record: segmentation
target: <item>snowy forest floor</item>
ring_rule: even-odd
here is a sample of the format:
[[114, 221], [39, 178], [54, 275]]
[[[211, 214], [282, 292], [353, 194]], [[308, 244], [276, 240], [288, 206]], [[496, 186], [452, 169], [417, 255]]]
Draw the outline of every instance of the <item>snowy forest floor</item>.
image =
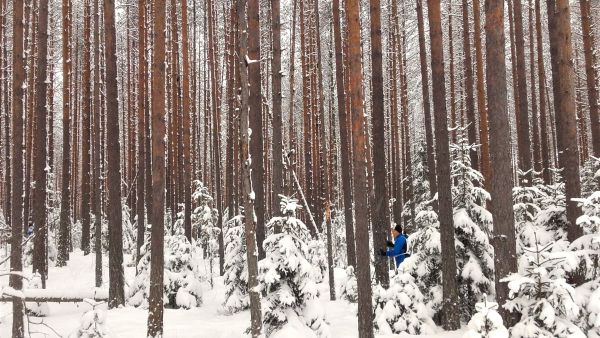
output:
[[[213, 289], [207, 282], [203, 283], [203, 303], [201, 307], [189, 310], [179, 309], [165, 309], [164, 318], [164, 338], [234, 338], [241, 337], [250, 324], [250, 313], [246, 311], [233, 315], [225, 315], [218, 313], [224, 298], [225, 289], [222, 277], [216, 277]], [[92, 307], [86, 303], [49, 303], [49, 316], [42, 318], [31, 317], [31, 321], [37, 323], [42, 322], [48, 326], [32, 324], [30, 328], [33, 337], [67, 337], [79, 327], [81, 315]], [[81, 251], [76, 251], [71, 257], [67, 267], [60, 268], [54, 267], [50, 268], [47, 288], [53, 292], [81, 290], [88, 290], [94, 283], [94, 254], [83, 256]], [[327, 280], [319, 284], [321, 295], [321, 302], [325, 308], [333, 337], [358, 337], [357, 328], [356, 305], [342, 300], [330, 301]], [[146, 336], [147, 310], [127, 306], [107, 311], [106, 325], [112, 338], [141, 338]], [[12, 308], [10, 303], [0, 303], [0, 337], [11, 337]], [[457, 338], [462, 336], [462, 331], [444, 332], [431, 336], [417, 336], [425, 338], [443, 337], [448, 338]], [[131, 280], [136, 271], [133, 267], [126, 267], [126, 280]], [[342, 280], [345, 273], [343, 269], [336, 269], [336, 281]], [[108, 279], [107, 260], [104, 256], [104, 281]], [[8, 286], [8, 279], [3, 276], [0, 280], [0, 286]], [[377, 337], [418, 337], [405, 334], [401, 335], [381, 336]], [[106, 309], [106, 304], [101, 304], [100, 309]], [[52, 332], [51, 328], [57, 332]]]

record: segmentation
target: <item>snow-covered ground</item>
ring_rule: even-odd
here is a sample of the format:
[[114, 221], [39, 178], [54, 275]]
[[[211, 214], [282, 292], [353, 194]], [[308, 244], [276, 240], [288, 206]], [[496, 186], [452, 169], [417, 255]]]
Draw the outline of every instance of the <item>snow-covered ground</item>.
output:
[[[165, 309], [164, 318], [164, 338], [235, 338], [242, 337], [250, 322], [250, 313], [246, 311], [233, 315], [223, 315], [219, 311], [224, 295], [225, 289], [221, 278], [216, 278], [213, 290], [207, 283], [203, 284], [203, 303], [201, 307], [188, 310]], [[81, 317], [85, 311], [91, 309], [91, 305], [84, 303], [49, 303], [50, 316], [42, 318], [31, 317], [31, 322], [44, 324], [31, 324], [30, 331], [33, 337], [67, 337], [79, 327]], [[79, 251], [72, 254], [68, 266], [63, 268], [51, 267], [48, 289], [58, 292], [67, 291], [74, 294], [74, 290], [90, 290], [94, 284], [94, 258], [93, 254], [84, 257]], [[358, 337], [355, 305], [339, 300], [330, 302], [327, 281], [320, 285], [322, 303], [325, 308], [333, 337]], [[128, 338], [145, 338], [147, 315], [147, 310], [129, 307], [107, 311], [106, 325], [111, 337]], [[12, 316], [10, 303], [0, 303], [0, 337], [10, 337]], [[462, 336], [463, 331], [443, 332], [433, 336], [418, 336], [425, 338], [457, 338]], [[127, 282], [133, 278], [134, 268], [126, 268]], [[418, 337], [404, 334], [403, 335], [379, 336], [379, 338], [390, 337]], [[0, 286], [5, 286], [9, 283], [7, 277], [1, 277]], [[344, 270], [336, 270], [336, 276], [341, 277]], [[104, 273], [105, 283], [107, 280], [107, 268], [105, 265]], [[99, 308], [106, 309], [105, 303]]]

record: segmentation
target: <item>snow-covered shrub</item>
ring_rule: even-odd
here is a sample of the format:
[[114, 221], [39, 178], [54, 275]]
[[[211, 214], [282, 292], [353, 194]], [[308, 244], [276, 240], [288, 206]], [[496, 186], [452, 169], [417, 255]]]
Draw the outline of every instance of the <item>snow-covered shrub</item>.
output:
[[306, 240], [311, 237], [305, 224], [295, 217], [295, 213], [299, 206], [297, 200], [282, 196], [281, 210], [285, 217], [285, 221], [281, 223], [281, 232], [269, 235], [263, 244], [267, 256], [259, 262], [259, 288], [266, 293], [265, 302], [266, 308], [263, 319], [266, 336], [271, 336], [296, 319], [311, 329], [317, 337], [330, 337], [329, 327], [322, 307], [319, 303], [316, 276], [319, 271], [307, 259], [309, 249]]
[[[452, 189], [454, 212], [455, 241], [457, 260], [457, 267], [460, 272], [458, 276], [461, 310], [461, 314], [465, 320], [471, 317], [475, 304], [481, 299], [484, 294], [490, 293], [493, 277], [493, 268], [492, 247], [489, 242], [488, 236], [491, 232], [492, 218], [491, 214], [485, 207], [485, 203], [490, 197], [489, 193], [482, 188], [484, 179], [481, 173], [471, 167], [470, 153], [475, 152], [477, 147], [468, 143], [467, 138], [460, 136], [456, 144], [451, 145], [452, 160], [451, 167], [451, 176], [454, 182]], [[460, 128], [463, 133], [466, 129]]]
[[[44, 317], [49, 315], [50, 311], [47, 302], [26, 302], [26, 310], [28, 314], [39, 317]], [[26, 288], [33, 289], [42, 289], [42, 284], [41, 275], [38, 273], [36, 271], [28, 281]]]
[[548, 243], [552, 240], [553, 236], [542, 227], [540, 227], [534, 223], [536, 217], [540, 210], [539, 204], [541, 199], [545, 196], [544, 192], [536, 186], [519, 186], [513, 188], [513, 207], [515, 219], [515, 223], [517, 246], [517, 252], [522, 253], [524, 248], [536, 246], [536, 239], [540, 245], [544, 245]]
[[109, 332], [106, 326], [106, 315], [105, 311], [97, 308], [98, 303], [93, 302], [92, 300], [88, 300], [88, 303], [92, 304], [92, 309], [85, 312], [81, 318], [79, 328], [68, 337], [71, 338], [102, 338], [109, 337]]
[[519, 322], [510, 330], [510, 336], [516, 338], [564, 337], [575, 338], [585, 338], [585, 335], [575, 323], [581, 311], [575, 301], [575, 289], [565, 281], [565, 272], [561, 267], [561, 260], [555, 255], [551, 253], [551, 244], [541, 248], [537, 246], [526, 251], [527, 265], [523, 272], [512, 274], [502, 280], [508, 283], [511, 299], [503, 306], [510, 311], [520, 313], [521, 317]]
[[484, 297], [484, 302], [476, 304], [476, 312], [468, 323], [468, 331], [463, 336], [463, 338], [509, 338], [509, 333], [505, 326], [504, 326], [502, 318], [498, 312], [497, 313], [498, 304], [493, 302], [487, 302]]
[[225, 272], [224, 276], [225, 292], [225, 299], [223, 303], [223, 311], [229, 314], [235, 313], [249, 308], [248, 282], [247, 259], [247, 252], [245, 238], [245, 228], [243, 215], [237, 215], [225, 223], [225, 251], [224, 268]]
[[[201, 231], [206, 227], [213, 227], [217, 224], [218, 218], [218, 210], [212, 207], [214, 200], [206, 186], [200, 181], [196, 180], [194, 183], [194, 191], [192, 194], [192, 199], [197, 206], [192, 213], [192, 232], [197, 235], [195, 237], [201, 237]], [[203, 243], [204, 245], [208, 243]]]
[[357, 280], [353, 265], [346, 268], [346, 277], [342, 280], [341, 280], [339, 293], [341, 299], [345, 300], [352, 303], [356, 303], [358, 299], [357, 284]]
[[539, 189], [544, 191], [544, 195], [540, 201], [540, 206], [541, 210], [538, 214], [535, 220], [535, 223], [538, 228], [542, 228], [552, 236], [550, 242], [559, 242], [553, 248], [554, 251], [561, 251], [566, 249], [568, 244], [566, 241], [567, 237], [568, 222], [566, 214], [566, 206], [565, 187], [563, 182], [550, 185], [540, 185]]
[[404, 273], [398, 274], [390, 281], [390, 287], [386, 290], [378, 284], [373, 291], [373, 300], [375, 311], [374, 325], [380, 334], [399, 334], [404, 332], [412, 335], [427, 334], [435, 333], [435, 324], [432, 319], [434, 313], [425, 306], [425, 298], [416, 283], [413, 277], [408, 274]]
[[308, 247], [308, 256], [307, 258], [311, 265], [316, 268], [317, 273], [315, 274], [316, 282], [321, 283], [324, 279], [327, 272], [327, 250], [324, 242], [320, 239], [312, 239], [307, 243]]

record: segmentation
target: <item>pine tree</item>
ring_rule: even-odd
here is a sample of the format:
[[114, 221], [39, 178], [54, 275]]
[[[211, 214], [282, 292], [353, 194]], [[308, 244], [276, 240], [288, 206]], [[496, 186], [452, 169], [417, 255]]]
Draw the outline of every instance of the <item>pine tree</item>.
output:
[[223, 303], [223, 309], [225, 313], [232, 314], [249, 308], [248, 279], [248, 273], [246, 261], [246, 247], [244, 235], [245, 230], [243, 216], [237, 215], [229, 220], [225, 225], [225, 266], [224, 283], [226, 288], [225, 295], [225, 299]]

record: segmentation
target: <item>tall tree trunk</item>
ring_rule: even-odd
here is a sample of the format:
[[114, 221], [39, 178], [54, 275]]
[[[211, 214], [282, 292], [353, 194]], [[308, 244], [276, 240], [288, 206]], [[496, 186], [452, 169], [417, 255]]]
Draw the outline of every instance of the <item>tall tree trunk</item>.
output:
[[583, 46], [585, 61], [585, 67], [588, 102], [590, 112], [593, 156], [600, 157], [600, 109], [599, 94], [597, 85], [598, 77], [598, 69], [597, 57], [595, 53], [596, 44], [592, 30], [592, 18], [590, 0], [580, 0], [581, 23], [583, 38]]
[[35, 182], [33, 193], [33, 199], [35, 207], [33, 211], [34, 221], [36, 228], [34, 241], [33, 270], [37, 272], [41, 275], [42, 285], [45, 289], [48, 269], [47, 264], [47, 252], [46, 245], [48, 232], [46, 215], [47, 211], [46, 200], [47, 179], [46, 175], [47, 159], [47, 132], [46, 119], [48, 114], [47, 97], [47, 86], [46, 81], [47, 77], [48, 33], [48, 0], [40, 0], [38, 11], [38, 28], [37, 32], [38, 48], [38, 54], [35, 81], [36, 88], [35, 95], [35, 126], [34, 145], [35, 159], [33, 170], [33, 174]]
[[[246, 14], [246, 0], [237, 0], [238, 25], [238, 56], [240, 80], [240, 125], [241, 159], [244, 163], [243, 170], [244, 170], [242, 183], [243, 187], [243, 193], [245, 232], [245, 238], [247, 249], [248, 277], [248, 287], [250, 299], [251, 325], [251, 334], [253, 338], [258, 338], [262, 332], [262, 318], [260, 298], [260, 293], [256, 290], [258, 273], [257, 225], [255, 221], [254, 200], [251, 196], [253, 189], [253, 181], [251, 173], [250, 148], [251, 135], [249, 134], [251, 105], [249, 103], [250, 84], [248, 75], [250, 66], [246, 61], [253, 58], [248, 53], [248, 38], [249, 32]], [[248, 8], [254, 7], [255, 11], [258, 4], [256, 0], [252, 0], [255, 4], [248, 3]], [[259, 74], [259, 68], [252, 71]], [[251, 83], [259, 85], [260, 81]], [[258, 135], [262, 129], [258, 127], [258, 131]], [[262, 157], [262, 149], [258, 156]]]
[[484, 178], [484, 186], [487, 191], [491, 191], [491, 173], [489, 147], [489, 141], [488, 114], [486, 104], [486, 95], [484, 81], [485, 73], [484, 75], [481, 35], [481, 27], [480, 0], [473, 0], [474, 34], [474, 40], [476, 61], [477, 101], [477, 107], [479, 115], [479, 141], [481, 144], [481, 154], [480, 159], [481, 167], [481, 172]]
[[565, 183], [567, 218], [569, 223], [567, 236], [569, 241], [573, 241], [582, 235], [582, 228], [575, 222], [580, 213], [580, 209], [573, 198], [578, 198], [581, 194], [581, 185], [579, 173], [579, 156], [576, 119], [574, 71], [572, 61], [572, 46], [570, 20], [570, 8], [568, 0], [547, 0], [548, 12], [552, 65], [552, 71], [557, 138], [557, 144], [559, 160], [559, 165], [563, 170], [563, 176]]
[[[494, 236], [491, 241], [495, 251], [495, 286], [498, 303], [502, 305], [508, 300], [509, 292], [507, 283], [501, 282], [502, 278], [517, 270], [516, 251], [512, 190], [514, 185], [511, 150], [510, 121], [508, 110], [505, 53], [504, 16], [504, 0], [487, 0], [485, 9], [486, 15], [486, 51], [487, 85], [490, 132], [490, 146], [491, 164], [493, 168], [491, 179], [491, 194], [493, 205], [491, 210], [494, 223]], [[505, 321], [510, 325], [514, 319], [507, 310], [501, 311]]]
[[529, 0], [528, 3], [529, 11], [528, 15], [529, 21], [529, 54], [530, 72], [531, 76], [530, 85], [532, 113], [532, 135], [533, 143], [532, 141], [533, 151], [533, 168], [535, 171], [534, 175], [536, 175], [542, 171], [541, 156], [539, 136], [539, 123], [538, 110], [535, 75], [535, 55], [534, 48], [535, 44], [534, 33], [534, 25], [535, 21], [534, 16], [534, 7], [531, 0]]
[[[121, 202], [121, 192], [120, 151], [118, 137], [108, 136], [107, 141], [107, 164], [108, 198], [107, 213], [109, 233], [109, 307], [113, 308], [124, 304], [124, 284], [123, 251], [122, 217]], [[119, 135], [118, 110], [117, 58], [115, 19], [115, 5], [114, 0], [104, 0], [104, 27], [106, 70], [106, 125], [107, 135]]]
[[430, 31], [433, 102], [436, 136], [436, 151], [437, 163], [436, 170], [438, 181], [438, 192], [442, 263], [443, 308], [443, 327], [448, 330], [456, 330], [459, 326], [459, 312], [456, 308], [458, 303], [458, 291], [456, 277], [456, 258], [454, 242], [454, 232], [450, 170], [450, 159], [448, 137], [447, 114], [445, 100], [446, 95], [443, 59], [443, 47], [441, 23], [440, 0], [428, 0], [428, 12]]
[[152, 131], [152, 204], [154, 208], [149, 210], [151, 214], [151, 268], [148, 324], [147, 337], [161, 337], [163, 332], [163, 307], [164, 251], [164, 221], [165, 199], [165, 144], [166, 130], [165, 119], [166, 115], [165, 106], [166, 95], [165, 90], [165, 49], [166, 27], [165, 23], [166, 9], [165, 0], [153, 0], [153, 45], [151, 97], [152, 117], [151, 125]]
[[346, 0], [346, 11], [348, 27], [348, 50], [350, 85], [349, 98], [351, 102], [353, 160], [353, 169], [356, 223], [357, 224], [356, 233], [357, 257], [356, 265], [358, 289], [358, 325], [359, 337], [364, 338], [374, 337], [372, 314], [372, 298], [370, 264], [371, 251], [369, 247], [369, 221], [367, 196], [365, 192], [368, 178], [366, 174], [366, 143], [365, 130], [367, 126], [362, 102], [363, 98], [361, 66], [360, 35], [359, 4], [358, 0]]
[[543, 180], [545, 184], [550, 184], [551, 180], [549, 168], [550, 168], [550, 155], [548, 132], [548, 111], [546, 102], [546, 77], [543, 54], [543, 43], [541, 17], [540, 0], [535, 0], [535, 12], [536, 20], [535, 24], [536, 28], [536, 41], [537, 55], [538, 77], [539, 106], [540, 122], [540, 126], [542, 173]]
[[62, 93], [63, 114], [62, 118], [63, 132], [63, 140], [62, 147], [63, 151], [62, 158], [61, 202], [58, 245], [57, 266], [65, 266], [69, 256], [69, 236], [71, 205], [71, 192], [70, 188], [71, 176], [71, 136], [70, 129], [71, 123], [70, 110], [71, 112], [70, 99], [71, 57], [70, 48], [70, 0], [62, 0], [62, 76], [63, 80]]
[[151, 191], [145, 191], [146, 181], [146, 170], [150, 170], [150, 168], [146, 168], [145, 163], [146, 151], [150, 150], [145, 148], [146, 121], [146, 111], [147, 94], [146, 83], [148, 74], [146, 68], [146, 8], [145, 0], [138, 0], [138, 38], [139, 42], [138, 53], [138, 102], [137, 106], [138, 130], [138, 161], [137, 166], [138, 176], [136, 190], [137, 188], [137, 204], [136, 208], [137, 222], [136, 261], [136, 268], [141, 256], [141, 248], [145, 240], [145, 209], [146, 193], [150, 195]]
[[265, 254], [262, 244], [265, 238], [265, 210], [264, 168], [262, 122], [263, 121], [262, 106], [261, 76], [260, 63], [261, 56], [260, 49], [259, 4], [257, 0], [248, 0], [248, 57], [251, 61], [248, 65], [248, 80], [251, 85], [249, 92], [249, 115], [250, 128], [253, 132], [250, 141], [250, 150], [253, 165], [252, 174], [253, 189], [256, 199], [255, 207], [256, 225], [256, 238], [258, 247], [259, 259], [265, 258]]
[[[192, 243], [192, 232], [191, 215], [192, 211], [191, 194], [191, 153], [190, 130], [190, 76], [189, 51], [188, 42], [188, 17], [187, 0], [181, 0], [182, 30], [182, 43], [183, 55], [182, 59], [183, 63], [182, 67], [183, 79], [182, 83], [183, 87], [183, 117], [182, 121], [183, 127], [183, 152], [184, 168], [183, 172], [184, 178], [184, 184], [183, 188], [184, 192], [184, 229], [187, 239]], [[220, 201], [217, 194], [217, 208]], [[219, 221], [221, 218], [221, 209], [219, 209]]]
[[422, 0], [416, 0], [418, 32], [419, 38], [419, 49], [422, 91], [423, 100], [424, 118], [426, 139], [427, 157], [427, 164], [428, 176], [430, 187], [430, 195], [433, 196], [437, 193], [437, 187], [436, 166], [435, 159], [433, 127], [431, 117], [431, 108], [429, 92], [429, 76], [427, 66], [427, 52], [425, 38]]
[[[22, 278], [17, 274], [22, 272], [22, 243], [24, 225], [23, 218], [23, 137], [23, 118], [24, 110], [23, 101], [24, 97], [25, 67], [23, 51], [23, 31], [24, 27], [23, 10], [23, 0], [13, 1], [12, 54], [12, 126], [12, 183], [11, 202], [12, 206], [11, 215], [11, 248], [10, 271], [16, 273], [10, 276], [9, 285], [16, 290], [21, 290], [23, 286]], [[23, 320], [24, 314], [23, 302], [15, 297], [12, 307], [13, 314], [12, 327], [12, 338], [24, 338], [24, 324]]]
[[272, 123], [273, 133], [273, 184], [271, 204], [273, 213], [278, 210], [279, 202], [279, 194], [283, 194], [283, 166], [282, 162], [283, 146], [282, 129], [283, 125], [282, 116], [282, 93], [281, 84], [282, 80], [281, 65], [281, 34], [280, 11], [280, 4], [281, 0], [270, 0], [272, 20], [271, 24], [272, 36], [272, 58], [271, 62], [272, 92], [272, 103], [273, 107], [272, 114], [273, 119]]
[[101, 15], [99, 7], [99, 0], [94, 0], [94, 13], [95, 17], [94, 24], [94, 72], [93, 113], [93, 153], [92, 157], [93, 167], [93, 176], [91, 180], [93, 187], [93, 200], [94, 226], [95, 232], [94, 236], [95, 258], [95, 286], [99, 288], [102, 284], [102, 255], [103, 251], [102, 244], [102, 197], [103, 183], [100, 159], [101, 149], [103, 145], [101, 138], [101, 112], [100, 107], [101, 103], [100, 85], [100, 21]]
[[341, 151], [341, 165], [342, 179], [344, 198], [344, 212], [347, 252], [347, 261], [349, 266], [356, 266], [356, 248], [354, 232], [353, 203], [353, 199], [351, 165], [351, 152], [344, 149], [344, 147], [348, 147], [351, 141], [347, 123], [348, 119], [346, 107], [347, 102], [346, 97], [344, 75], [344, 63], [342, 59], [343, 49], [342, 49], [341, 26], [339, 0], [333, 0], [333, 6], [332, 10], [333, 14], [335, 54], [336, 62], [336, 88], [338, 108], [339, 123]]
[[[465, 85], [466, 105], [465, 104], [468, 129], [468, 140], [471, 145], [477, 143], [476, 134], [477, 136], [477, 122], [475, 116], [475, 108], [473, 92], [474, 90], [474, 83], [471, 52], [470, 35], [469, 9], [467, 0], [462, 0], [463, 42], [464, 66], [463, 64]], [[476, 150], [472, 150], [470, 153], [471, 163], [472, 167], [476, 170], [479, 170], [479, 161]]]
[[[384, 105], [383, 78], [382, 53], [381, 24], [381, 5], [379, 0], [370, 0], [370, 23], [371, 45], [372, 79], [371, 78], [372, 100], [372, 121], [373, 149], [374, 185], [375, 197], [373, 208], [372, 220], [373, 228], [373, 247], [376, 248], [384, 244], [387, 237], [387, 231], [390, 226], [388, 207], [386, 167], [384, 124], [385, 126]], [[387, 259], [380, 258], [375, 260], [375, 265], [376, 281], [380, 283], [386, 288], [389, 284], [389, 265]]]
[[83, 78], [83, 89], [82, 98], [83, 102], [82, 117], [82, 158], [81, 162], [82, 174], [81, 186], [82, 220], [81, 249], [85, 255], [90, 254], [90, 187], [91, 183], [90, 150], [90, 127], [91, 99], [91, 41], [92, 37], [91, 32], [91, 7], [90, 0], [84, 0], [84, 33]]
[[514, 16], [515, 49], [516, 53], [516, 64], [517, 86], [518, 93], [517, 98], [518, 102], [517, 121], [517, 134], [519, 161], [519, 169], [526, 173], [524, 178], [526, 181], [522, 182], [527, 186], [531, 186], [533, 177], [532, 170], [531, 148], [528, 106], [528, 98], [526, 77], [525, 54], [522, 11], [521, 0], [514, 0], [513, 4]]

